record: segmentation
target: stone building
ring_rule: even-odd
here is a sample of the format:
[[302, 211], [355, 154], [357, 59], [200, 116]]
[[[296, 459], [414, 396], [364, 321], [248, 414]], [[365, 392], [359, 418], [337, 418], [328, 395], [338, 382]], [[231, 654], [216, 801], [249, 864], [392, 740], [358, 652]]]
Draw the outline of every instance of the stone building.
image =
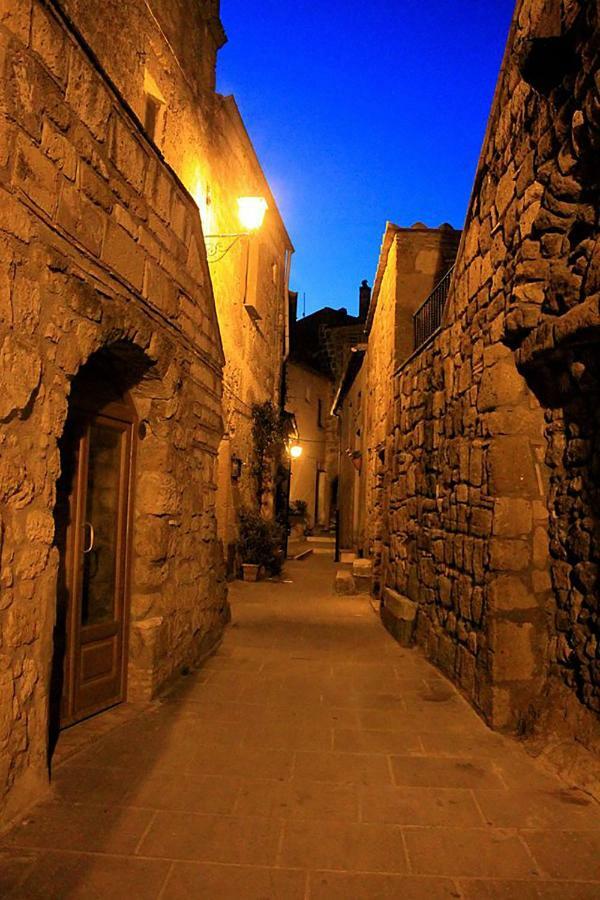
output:
[[335, 503], [333, 492], [337, 476], [337, 459], [336, 432], [330, 413], [333, 390], [333, 382], [331, 377], [291, 358], [286, 367], [286, 409], [293, 413], [298, 435], [298, 442], [303, 451], [301, 457], [291, 460], [290, 502], [302, 501], [306, 503], [308, 528], [328, 528]]
[[[223, 407], [225, 431], [219, 454], [217, 505], [218, 533], [225, 547], [228, 575], [236, 572], [236, 547], [239, 507], [256, 505], [254, 479], [252, 475], [252, 405], [270, 401], [279, 409], [282, 405], [283, 364], [289, 350], [288, 284], [293, 246], [233, 98], [216, 96], [217, 107], [210, 141], [204, 148], [202, 177], [195, 190], [205, 192], [199, 198], [205, 234], [232, 234], [240, 231], [236, 199], [247, 196], [262, 197], [268, 207], [263, 225], [256, 233], [236, 239], [207, 239], [209, 262], [225, 356]], [[273, 488], [271, 484], [263, 502], [269, 513], [273, 505]]]
[[461, 233], [448, 225], [430, 229], [419, 222], [406, 229], [388, 222], [382, 240], [379, 260], [372, 293], [366, 301], [364, 328], [347, 347], [355, 352], [345, 354], [343, 367], [338, 376], [335, 411], [340, 420], [341, 454], [340, 482], [342, 546], [379, 558], [382, 533], [382, 488], [385, 469], [385, 446], [393, 415], [393, 375], [396, 370], [414, 351], [414, 316], [418, 309], [447, 274], [455, 259]]
[[501, 729], [560, 734], [551, 751], [583, 781], [598, 784], [598, 769], [591, 752], [599, 748], [600, 671], [598, 661], [598, 616], [600, 540], [598, 513], [600, 268], [597, 221], [600, 137], [599, 32], [597, 4], [575, 0], [520, 0], [516, 9], [440, 330], [436, 331], [396, 370], [391, 425], [387, 430], [382, 495], [383, 526], [380, 552], [382, 598], [400, 595], [417, 608], [417, 640], [490, 722]]
[[286, 408], [295, 418], [302, 456], [292, 461], [291, 468], [290, 501], [306, 501], [309, 527], [328, 528], [333, 526], [338, 503], [340, 455], [339, 426], [332, 413], [336, 383], [345, 367], [353, 346], [363, 335], [371, 290], [365, 280], [359, 289], [359, 316], [350, 316], [345, 308], [336, 310], [326, 307], [298, 320], [296, 316], [297, 296], [293, 294], [293, 301], [290, 305], [290, 355], [286, 367]]
[[332, 413], [337, 419], [339, 451], [339, 481], [338, 485], [339, 507], [339, 545], [341, 549], [355, 552], [363, 549], [365, 542], [365, 519], [366, 499], [365, 495], [366, 471], [363, 465], [365, 447], [364, 436], [364, 405], [365, 385], [364, 378], [365, 370], [363, 366], [366, 349], [366, 342], [353, 346], [338, 386], [332, 407]]
[[[183, 667], [195, 663], [216, 644], [228, 617], [225, 580], [217, 536], [218, 453], [223, 434], [222, 392], [224, 357], [202, 225], [230, 229], [228, 217], [238, 193], [264, 195], [270, 208], [263, 238], [252, 244], [243, 236], [229, 252], [230, 274], [213, 275], [222, 313], [227, 300], [248, 318], [239, 331], [244, 359], [257, 356], [246, 388], [227, 387], [248, 403], [255, 383], [267, 395], [278, 397], [285, 332], [284, 296], [291, 246], [232, 99], [215, 95], [215, 60], [224, 37], [215, 0], [103, 2], [101, 17], [91, 0], [0, 1], [0, 39], [2, 47], [0, 155], [0, 446], [0, 815], [5, 822], [47, 786], [48, 723], [53, 741], [57, 730], [127, 698], [148, 698]], [[230, 263], [245, 248], [248, 267]], [[260, 321], [242, 303], [258, 309]]]
[[[253, 501], [250, 438], [252, 404], [270, 400], [279, 406], [281, 398], [282, 365], [288, 342], [287, 293], [292, 245], [233, 97], [224, 97], [215, 92], [216, 55], [227, 40], [219, 16], [219, 0], [177, 0], [132, 0], [125, 5], [119, 0], [104, 0], [101, 17], [93, 0], [61, 0], [61, 6], [67, 11], [162, 154], [194, 198], [200, 210], [225, 356], [223, 410], [225, 431], [219, 454], [217, 512], [219, 538], [223, 541], [230, 573], [233, 568], [239, 506]], [[263, 228], [247, 237], [238, 217], [238, 197], [263, 197], [268, 207]]]
[[393, 376], [395, 371], [414, 351], [414, 314], [454, 263], [461, 233], [445, 224], [436, 229], [417, 223], [410, 228], [402, 228], [388, 222], [383, 238], [366, 324], [367, 349], [364, 365], [365, 396], [364, 400], [363, 459], [365, 487], [365, 502], [362, 513], [365, 519], [360, 528], [365, 544], [362, 550], [378, 559], [380, 555], [382, 534], [382, 485], [386, 468], [385, 445], [393, 411]]

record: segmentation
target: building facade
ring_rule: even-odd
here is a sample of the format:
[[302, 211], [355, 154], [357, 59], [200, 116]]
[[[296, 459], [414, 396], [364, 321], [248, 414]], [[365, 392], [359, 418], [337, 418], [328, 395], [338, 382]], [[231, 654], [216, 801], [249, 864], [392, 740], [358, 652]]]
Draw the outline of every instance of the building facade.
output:
[[[251, 464], [251, 412], [253, 404], [270, 400], [278, 406], [281, 400], [282, 365], [288, 342], [287, 295], [292, 245], [233, 97], [225, 97], [215, 92], [217, 52], [227, 40], [219, 16], [219, 0], [197, 3], [192, 0], [133, 0], [124, 5], [118, 0], [107, 0], [99, 18], [97, 4], [87, 0], [64, 0], [63, 5], [165, 158], [195, 200], [200, 209], [225, 356], [223, 400], [225, 432], [219, 453], [217, 509], [219, 537], [223, 542], [229, 573], [233, 573], [239, 507], [255, 503]], [[238, 197], [263, 197], [268, 207], [263, 227], [247, 237], [238, 216]], [[241, 235], [229, 240], [212, 236]], [[240, 466], [241, 476], [231, 478]], [[270, 508], [270, 494], [265, 503]]]
[[[286, 340], [287, 283], [291, 245], [233, 100], [215, 94], [215, 58], [225, 39], [217, 2], [107, 1], [101, 8], [88, 0], [0, 3], [2, 58], [0, 149], [0, 248], [3, 272], [0, 291], [0, 555], [0, 814], [6, 822], [47, 787], [49, 744], [57, 730], [125, 699], [147, 699], [186, 666], [195, 664], [216, 645], [229, 616], [220, 537], [226, 543], [232, 533], [224, 436], [230, 443], [254, 400], [279, 399]], [[233, 218], [239, 196], [263, 195], [269, 207], [263, 233], [249, 237]], [[235, 243], [218, 262], [207, 234], [235, 233]]]
[[598, 786], [600, 688], [597, 643], [599, 547], [598, 498], [598, 377], [599, 293], [598, 209], [600, 126], [598, 95], [598, 12], [596, 4], [569, 0], [545, 3], [520, 0], [516, 9], [441, 327], [393, 376], [394, 416], [387, 430], [382, 490], [382, 536], [379, 560], [383, 603], [390, 589], [417, 608], [417, 640], [490, 722], [502, 729], [558, 735], [549, 750], [580, 782]]
[[[229, 576], [237, 574], [236, 548], [239, 509], [256, 505], [256, 487], [252, 473], [252, 407], [269, 401], [280, 410], [282, 406], [283, 365], [289, 350], [288, 286], [293, 247], [233, 97], [217, 97], [212, 140], [206, 144], [202, 179], [196, 189], [205, 192], [201, 206], [212, 280], [225, 355], [223, 404], [225, 431], [219, 454], [217, 513], [219, 536], [223, 543]], [[268, 206], [263, 225], [254, 233], [235, 239], [212, 239], [210, 235], [240, 233], [237, 198], [247, 196], [262, 197]], [[263, 499], [263, 510], [268, 516], [273, 513], [274, 489], [272, 482]]]
[[335, 494], [338, 464], [335, 426], [330, 414], [334, 384], [330, 377], [302, 363], [289, 359], [286, 369], [286, 408], [293, 413], [302, 455], [290, 461], [290, 503], [306, 502], [306, 524], [311, 529], [328, 529], [331, 524], [331, 516], [335, 508]]
[[359, 316], [349, 315], [346, 309], [323, 308], [297, 320], [297, 295], [292, 293], [290, 307], [290, 356], [286, 366], [286, 410], [294, 416], [302, 455], [291, 462], [290, 498], [292, 502], [302, 501], [307, 504], [307, 523], [310, 528], [330, 529], [334, 527], [340, 492], [339, 476], [341, 463], [339, 424], [332, 411], [337, 383], [352, 354], [352, 347], [363, 338], [371, 292], [367, 282], [363, 281], [359, 290]]
[[[366, 543], [364, 551], [378, 560], [380, 556], [382, 536], [382, 492], [386, 469], [386, 440], [394, 412], [393, 381], [394, 372], [414, 351], [413, 315], [454, 263], [461, 233], [448, 225], [430, 229], [418, 222], [410, 228], [402, 228], [387, 222], [382, 244], [366, 325], [365, 390], [363, 435], [365, 439], [363, 463], [365, 484], [364, 526], [360, 528]], [[377, 580], [378, 565], [373, 569]]]
[[363, 463], [365, 455], [364, 415], [365, 379], [364, 359], [366, 350], [366, 343], [355, 345], [348, 359], [347, 364], [339, 383], [332, 408], [332, 414], [336, 417], [339, 449], [339, 482], [338, 486], [339, 506], [339, 545], [341, 549], [354, 552], [362, 552], [365, 545], [366, 501], [365, 493], [366, 477], [366, 470]]

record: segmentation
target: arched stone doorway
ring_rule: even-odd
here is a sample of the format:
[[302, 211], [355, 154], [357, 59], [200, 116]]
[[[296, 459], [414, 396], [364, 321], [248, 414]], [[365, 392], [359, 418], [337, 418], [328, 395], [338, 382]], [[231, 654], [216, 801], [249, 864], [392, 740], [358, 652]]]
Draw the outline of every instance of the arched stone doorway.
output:
[[127, 659], [134, 481], [138, 420], [130, 391], [150, 365], [143, 352], [125, 342], [95, 353], [74, 378], [69, 399], [69, 412], [60, 444], [62, 472], [57, 484], [57, 500], [55, 510], [56, 538], [59, 560], [50, 706], [50, 749], [56, 741], [59, 730], [123, 701], [126, 695]]

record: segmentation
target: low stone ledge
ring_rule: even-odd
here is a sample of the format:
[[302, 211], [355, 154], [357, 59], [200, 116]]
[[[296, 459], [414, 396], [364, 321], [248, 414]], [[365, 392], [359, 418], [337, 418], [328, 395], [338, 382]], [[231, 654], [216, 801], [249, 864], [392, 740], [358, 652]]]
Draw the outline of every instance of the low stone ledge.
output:
[[402, 646], [410, 647], [414, 643], [418, 608], [417, 604], [405, 596], [386, 586], [383, 593], [383, 600], [381, 610], [381, 617], [383, 625]]
[[346, 570], [339, 570], [336, 574], [334, 587], [337, 594], [351, 595], [356, 593], [356, 587], [354, 578], [351, 572]]
[[372, 590], [373, 580], [373, 564], [371, 560], [367, 559], [355, 559], [352, 564], [352, 575], [354, 579], [356, 589], [358, 593], [363, 593], [370, 594]]

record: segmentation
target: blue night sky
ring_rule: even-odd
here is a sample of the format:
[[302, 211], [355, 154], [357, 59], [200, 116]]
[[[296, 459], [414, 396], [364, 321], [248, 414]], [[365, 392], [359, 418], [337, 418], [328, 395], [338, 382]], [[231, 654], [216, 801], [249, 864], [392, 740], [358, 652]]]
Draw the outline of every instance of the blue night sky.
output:
[[306, 296], [306, 312], [328, 305], [356, 312], [359, 282], [365, 277], [372, 283], [386, 219], [407, 227], [419, 220], [432, 227], [444, 222], [462, 227], [514, 3], [510, 0], [350, 0], [221, 0], [221, 16], [230, 41], [219, 55], [218, 90], [234, 94], [295, 246], [290, 286]]

